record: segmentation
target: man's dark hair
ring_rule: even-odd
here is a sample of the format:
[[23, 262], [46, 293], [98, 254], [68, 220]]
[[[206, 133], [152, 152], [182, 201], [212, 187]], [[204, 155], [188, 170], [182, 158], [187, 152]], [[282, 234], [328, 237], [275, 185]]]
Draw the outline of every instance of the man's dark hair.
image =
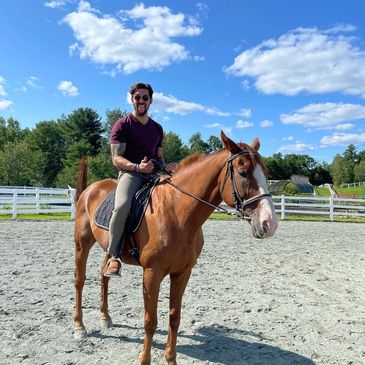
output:
[[149, 96], [151, 98], [152, 98], [153, 92], [153, 90], [150, 84], [140, 83], [136, 83], [132, 85], [129, 92], [132, 96], [137, 90], [138, 89], [144, 89], [148, 90]]

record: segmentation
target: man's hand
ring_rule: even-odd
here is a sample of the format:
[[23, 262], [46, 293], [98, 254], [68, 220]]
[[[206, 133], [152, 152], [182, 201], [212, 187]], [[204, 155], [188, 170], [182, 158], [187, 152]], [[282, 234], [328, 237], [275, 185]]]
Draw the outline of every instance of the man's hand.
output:
[[148, 174], [153, 172], [154, 168], [154, 165], [152, 161], [147, 159], [147, 157], [145, 156], [138, 166], [140, 172]]

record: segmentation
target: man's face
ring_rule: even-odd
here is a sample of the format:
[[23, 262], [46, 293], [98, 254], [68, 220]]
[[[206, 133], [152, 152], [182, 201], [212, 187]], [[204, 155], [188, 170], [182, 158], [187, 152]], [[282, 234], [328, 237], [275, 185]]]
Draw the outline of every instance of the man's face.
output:
[[150, 106], [152, 102], [152, 100], [149, 96], [148, 90], [146, 89], [137, 89], [135, 93], [131, 96], [132, 103], [134, 107], [135, 111], [137, 115], [142, 117], [143, 116], [147, 113]]

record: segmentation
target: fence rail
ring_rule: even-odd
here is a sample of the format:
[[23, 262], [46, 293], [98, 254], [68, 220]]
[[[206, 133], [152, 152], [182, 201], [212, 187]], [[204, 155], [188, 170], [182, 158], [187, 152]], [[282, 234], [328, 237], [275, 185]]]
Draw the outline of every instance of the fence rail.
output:
[[75, 189], [30, 188], [26, 187], [19, 188], [13, 187], [0, 187], [0, 214], [11, 214], [13, 219], [16, 219], [19, 214], [62, 213], [70, 213], [71, 219], [75, 219]]
[[[19, 214], [30, 213], [36, 214], [45, 213], [70, 213], [71, 219], [75, 219], [75, 189], [26, 188], [0, 187], [0, 214], [11, 214], [13, 219], [16, 219]], [[328, 216], [331, 221], [334, 221], [335, 217], [357, 217], [365, 218], [365, 199], [361, 199], [333, 197], [287, 196], [272, 196], [276, 212], [284, 221], [288, 215], [294, 215]]]
[[286, 196], [283, 195], [279, 196], [273, 196], [273, 200], [276, 212], [280, 214], [282, 221], [287, 217], [285, 216], [290, 214], [320, 216], [326, 215], [329, 216], [330, 221], [334, 221], [334, 217], [346, 217], [365, 218], [365, 199], [344, 198], [331, 196], [329, 197], [314, 197], [292, 196]]

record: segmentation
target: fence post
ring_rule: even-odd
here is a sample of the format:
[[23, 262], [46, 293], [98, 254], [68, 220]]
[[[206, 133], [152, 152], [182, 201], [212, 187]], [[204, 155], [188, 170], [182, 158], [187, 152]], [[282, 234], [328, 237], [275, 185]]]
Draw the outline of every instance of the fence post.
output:
[[334, 197], [331, 195], [329, 199], [330, 207], [329, 206], [330, 210], [329, 212], [330, 214], [330, 221], [333, 222], [334, 220], [334, 200], [333, 202]]
[[16, 219], [17, 217], [17, 191], [15, 188], [13, 191], [13, 206], [12, 219]]
[[284, 220], [285, 220], [285, 196], [283, 195], [281, 195], [281, 219]]
[[71, 205], [71, 219], [75, 219], [75, 210], [76, 190], [71, 188], [69, 190], [69, 194]]
[[36, 213], [39, 214], [40, 212], [40, 197], [39, 188], [36, 188], [36, 193], [35, 191], [36, 197]]

